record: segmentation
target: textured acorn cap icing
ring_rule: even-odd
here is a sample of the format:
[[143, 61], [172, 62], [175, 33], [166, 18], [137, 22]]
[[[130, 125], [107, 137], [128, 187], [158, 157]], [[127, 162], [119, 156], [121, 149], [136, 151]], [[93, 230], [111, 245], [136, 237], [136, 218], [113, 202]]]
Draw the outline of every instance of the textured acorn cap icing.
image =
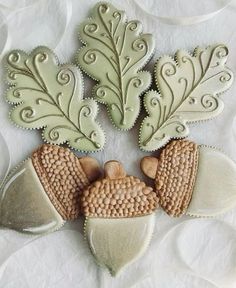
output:
[[159, 158], [149, 157], [143, 157], [141, 164], [141, 168], [146, 175], [155, 179], [155, 184], [156, 192], [160, 200], [160, 205], [169, 215], [177, 217], [183, 214], [187, 209], [191, 200], [192, 195], [197, 172], [199, 152], [197, 144], [187, 140], [174, 140], [167, 145], [162, 151]]
[[158, 197], [151, 187], [146, 186], [146, 184], [135, 177], [131, 176], [127, 176], [121, 164], [117, 161], [110, 161], [105, 164], [104, 171], [105, 169], [105, 178], [97, 181], [92, 184], [85, 190], [82, 199], [84, 215], [91, 217], [116, 218], [140, 216], [151, 214], [158, 206]]
[[100, 176], [100, 169], [96, 160], [90, 157], [85, 157], [78, 159], [69, 149], [54, 145], [44, 144], [32, 154], [31, 160], [38, 176], [44, 189], [55, 208], [64, 220], [71, 220], [77, 218], [81, 212], [81, 198], [83, 191], [89, 184]]

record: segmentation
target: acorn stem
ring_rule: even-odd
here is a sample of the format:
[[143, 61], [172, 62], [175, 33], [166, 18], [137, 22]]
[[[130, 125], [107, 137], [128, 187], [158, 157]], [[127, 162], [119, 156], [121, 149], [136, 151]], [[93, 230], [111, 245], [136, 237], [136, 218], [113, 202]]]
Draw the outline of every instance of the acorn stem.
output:
[[100, 166], [97, 160], [94, 158], [87, 156], [79, 159], [80, 165], [81, 163], [82, 168], [85, 173], [87, 177], [90, 182], [93, 182], [99, 178], [100, 178], [102, 174]]
[[143, 173], [148, 177], [152, 179], [155, 179], [158, 166], [158, 164], [159, 160], [155, 157], [145, 156], [147, 157], [142, 158], [141, 162], [140, 163], [140, 167]]
[[126, 173], [122, 165], [119, 161], [112, 160], [105, 163], [104, 168], [105, 177], [111, 179], [118, 179], [126, 177]]

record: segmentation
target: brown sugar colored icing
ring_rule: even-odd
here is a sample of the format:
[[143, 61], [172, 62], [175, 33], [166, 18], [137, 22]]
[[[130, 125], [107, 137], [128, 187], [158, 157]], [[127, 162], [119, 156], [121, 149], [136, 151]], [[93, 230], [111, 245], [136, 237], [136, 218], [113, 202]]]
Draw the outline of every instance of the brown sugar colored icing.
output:
[[1, 197], [0, 210], [1, 215], [0, 221], [3, 226], [8, 227], [23, 232], [38, 234], [44, 233], [58, 229], [62, 226], [65, 220], [72, 220], [77, 218], [81, 212], [81, 197], [83, 189], [100, 176], [100, 169], [96, 160], [90, 157], [77, 158], [69, 149], [53, 145], [45, 144], [33, 152], [32, 156], [16, 168], [8, 177], [3, 189]]
[[[137, 178], [132, 176], [127, 176], [123, 174], [121, 178], [109, 178], [109, 175], [100, 181], [95, 182], [87, 188], [84, 192], [83, 200], [84, 214], [90, 217], [118, 218], [125, 217], [133, 217], [151, 214], [157, 207], [158, 201], [156, 194], [151, 187], [147, 187], [145, 183], [141, 181]], [[105, 170], [109, 169], [114, 162], [107, 162], [105, 166]]]
[[[64, 220], [69, 220], [76, 219], [79, 215], [81, 211], [81, 202], [80, 204], [83, 189], [90, 184], [90, 179], [91, 182], [99, 176], [99, 170], [98, 163], [93, 159], [89, 157], [84, 157], [82, 161], [72, 153], [71, 153], [69, 149], [51, 145], [43, 145], [42, 147], [34, 152], [31, 158], [33, 165], [44, 188], [51, 201]], [[91, 173], [94, 173], [94, 176], [87, 176], [83, 168], [83, 161], [85, 163], [86, 159], [91, 159], [89, 168], [91, 169]], [[92, 171], [95, 170], [95, 173]]]
[[146, 184], [135, 177], [126, 175], [125, 171], [120, 163], [116, 161], [110, 161], [105, 164], [105, 175], [104, 179], [98, 180], [89, 186], [84, 192], [82, 199], [84, 215], [86, 215], [85, 234], [89, 244], [90, 248], [98, 263], [108, 268], [112, 275], [116, 275], [121, 268], [132, 262], [143, 254], [150, 242], [154, 227], [154, 212], [158, 205], [158, 198], [151, 188], [146, 186]]
[[158, 158], [154, 157], [144, 157], [141, 162], [141, 169], [146, 175], [155, 180], [155, 190], [160, 200], [160, 204], [165, 211], [170, 215], [175, 217], [183, 215], [185, 213], [194, 216], [201, 216], [206, 217], [222, 214], [236, 205], [236, 164], [231, 159], [221, 152], [211, 147], [200, 146], [188, 140], [174, 140], [165, 147]]

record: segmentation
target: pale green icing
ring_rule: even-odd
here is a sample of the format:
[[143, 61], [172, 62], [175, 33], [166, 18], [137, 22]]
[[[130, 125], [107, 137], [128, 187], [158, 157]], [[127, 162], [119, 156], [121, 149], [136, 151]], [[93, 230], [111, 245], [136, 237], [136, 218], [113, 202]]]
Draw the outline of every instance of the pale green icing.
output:
[[214, 45], [205, 49], [199, 48], [195, 49], [193, 56], [182, 50], [177, 51], [175, 55], [175, 60], [168, 56], [164, 56], [157, 61], [155, 71], [156, 84], [159, 92], [151, 91], [147, 93], [144, 100], [144, 104], [149, 115], [144, 120], [141, 126], [139, 140], [141, 149], [147, 151], [153, 151], [158, 149], [165, 145], [171, 138], [183, 138], [189, 134], [189, 130], [187, 123], [213, 118], [223, 111], [223, 102], [218, 96], [229, 88], [233, 82], [233, 73], [225, 65], [228, 55], [228, 50], [226, 46], [222, 45]]
[[103, 266], [108, 268], [112, 275], [115, 276], [123, 267], [141, 257], [146, 250], [150, 242], [154, 228], [155, 220], [155, 213], [147, 216], [128, 218], [111, 219], [103, 218], [87, 218], [85, 230], [85, 234], [92, 252], [98, 263]]
[[0, 205], [0, 223], [2, 226], [22, 232], [36, 234], [41, 234], [53, 231], [59, 229], [65, 223], [50, 201], [40, 182], [30, 159], [26, 161], [15, 170], [7, 180], [3, 188]]
[[197, 176], [196, 181], [194, 187], [192, 198], [189, 206], [186, 213], [195, 216], [215, 216], [223, 213], [231, 209], [236, 206], [236, 163], [224, 154], [219, 151], [215, 149], [202, 146], [199, 150], [199, 160]]
[[80, 25], [79, 32], [81, 40], [87, 45], [79, 50], [76, 59], [81, 68], [93, 78], [99, 81], [99, 84], [95, 86], [93, 91], [96, 99], [107, 106], [108, 112], [114, 125], [118, 128], [123, 130], [127, 130], [132, 128], [138, 116], [140, 108], [140, 103], [139, 96], [151, 85], [151, 76], [149, 72], [145, 71], [139, 71], [150, 59], [154, 52], [154, 40], [151, 34], [142, 34], [142, 26], [140, 22], [135, 20], [128, 22], [125, 13], [117, 9], [109, 3], [99, 3], [92, 9], [91, 17]]
[[83, 81], [80, 71], [75, 66], [67, 64], [63, 65], [59, 65], [58, 60], [51, 50], [46, 47], [38, 47], [29, 55], [19, 50], [15, 50], [9, 53], [6, 58], [7, 72], [7, 80], [11, 86], [7, 93], [7, 100], [11, 103], [17, 105], [11, 113], [11, 119], [19, 126], [30, 129], [44, 127], [43, 132], [43, 138], [48, 142], [54, 144], [60, 144], [67, 142], [72, 147], [78, 150], [85, 151], [93, 151], [100, 150], [103, 146], [105, 141], [105, 137], [102, 130], [95, 120], [98, 108], [96, 102], [92, 99], [83, 99]]

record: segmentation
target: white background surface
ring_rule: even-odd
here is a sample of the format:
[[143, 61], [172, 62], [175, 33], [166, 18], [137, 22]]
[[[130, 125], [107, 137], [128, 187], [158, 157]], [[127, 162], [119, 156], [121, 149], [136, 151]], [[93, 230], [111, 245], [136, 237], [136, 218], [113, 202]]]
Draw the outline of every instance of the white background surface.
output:
[[[83, 219], [68, 224], [59, 231], [40, 238], [29, 237], [10, 230], [0, 230], [0, 287], [15, 288], [65, 288], [69, 287], [90, 288], [192, 288], [236, 287], [236, 209], [216, 219], [195, 219], [188, 217], [173, 220], [160, 210], [156, 214], [156, 226], [152, 241], [148, 251], [139, 261], [127, 268], [116, 278], [111, 278], [107, 271], [103, 270], [96, 265], [83, 238]], [[22, 49], [28, 52], [39, 45], [46, 45], [54, 49], [62, 63], [73, 61], [73, 57], [80, 44], [77, 38], [77, 26], [88, 16], [89, 10], [97, 2], [92, 0], [33, 0], [29, 1], [9, 0], [0, 0], [0, 9], [6, 20], [0, 27], [0, 50], [7, 38], [6, 32], [8, 28], [8, 41], [7, 52], [11, 49]], [[164, 54], [172, 54], [179, 48], [191, 51], [197, 46], [204, 46], [224, 42], [230, 49], [228, 65], [235, 73], [236, 69], [236, 7], [230, 6], [209, 21], [191, 26], [173, 26], [162, 23], [147, 16], [130, 0], [113, 0], [112, 3], [119, 8], [126, 10], [129, 19], [140, 19], [143, 23], [145, 32], [152, 33], [156, 40], [156, 52], [154, 58], [146, 68], [152, 72], [154, 60]], [[222, 149], [236, 161], [236, 81], [232, 88], [224, 95], [225, 109], [218, 118], [191, 127], [191, 138], [198, 143], [216, 146]], [[100, 106], [101, 110], [99, 119], [106, 132], [107, 142], [104, 151], [93, 155], [103, 164], [106, 160], [115, 159], [122, 161], [128, 173], [142, 177], [139, 168], [139, 162], [142, 156], [147, 155], [138, 149], [138, 131], [140, 120], [130, 132], [119, 132], [114, 129], [107, 118], [104, 108]], [[0, 130], [4, 135], [8, 144], [12, 159], [12, 167], [27, 157], [42, 142], [38, 131], [26, 131], [15, 128], [8, 119], [9, 106], [4, 102], [4, 86], [1, 64]], [[147, 10], [161, 16], [189, 16], [209, 13], [219, 8], [223, 1], [209, 0], [148, 0], [140, 2]], [[85, 96], [90, 96], [94, 82], [85, 77]]]

